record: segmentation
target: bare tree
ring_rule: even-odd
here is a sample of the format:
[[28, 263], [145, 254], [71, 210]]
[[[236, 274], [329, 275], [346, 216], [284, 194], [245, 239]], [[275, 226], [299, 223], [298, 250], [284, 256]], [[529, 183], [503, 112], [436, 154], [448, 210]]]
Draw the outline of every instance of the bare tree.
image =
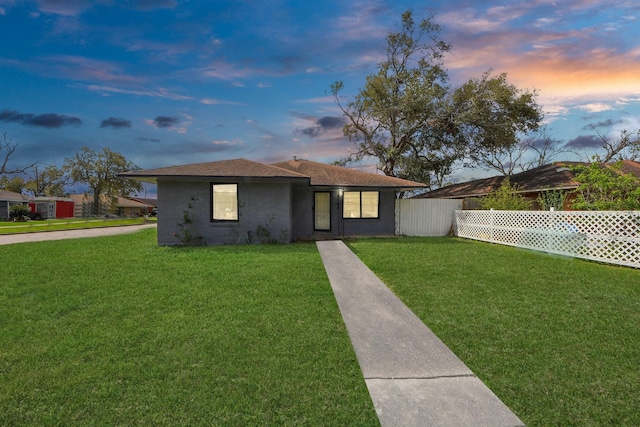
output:
[[527, 170], [543, 166], [550, 163], [559, 155], [567, 152], [562, 146], [559, 140], [551, 138], [547, 133], [545, 128], [542, 128], [537, 136], [525, 139], [522, 143], [527, 147], [530, 157], [527, 162], [522, 164], [522, 169]]
[[510, 176], [514, 173], [524, 171], [543, 166], [550, 163], [560, 154], [567, 152], [562, 147], [559, 140], [556, 140], [547, 135], [546, 129], [542, 128], [535, 135], [519, 140], [516, 144], [491, 151], [486, 151], [479, 156], [479, 163], [486, 168], [491, 170], [495, 170], [505, 176]]
[[622, 160], [632, 160], [636, 161], [640, 160], [640, 130], [638, 130], [631, 132], [625, 129], [620, 132], [619, 138], [615, 140], [598, 132], [598, 136], [601, 142], [601, 146], [604, 151], [604, 155], [596, 154], [595, 159], [600, 162], [605, 163]]
[[0, 139], [0, 176], [11, 174], [17, 174], [22, 173], [29, 169], [35, 165], [35, 162], [25, 166], [9, 168], [8, 164], [11, 157], [15, 152], [19, 145], [19, 143], [14, 143], [12, 138], [7, 137], [5, 132]]

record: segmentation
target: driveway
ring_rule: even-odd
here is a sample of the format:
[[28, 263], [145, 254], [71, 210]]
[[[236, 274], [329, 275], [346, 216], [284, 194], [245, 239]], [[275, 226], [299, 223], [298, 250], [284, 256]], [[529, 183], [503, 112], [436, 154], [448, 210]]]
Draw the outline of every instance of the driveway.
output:
[[59, 231], [39, 232], [18, 234], [0, 235], [0, 245], [5, 245], [17, 243], [32, 242], [51, 240], [71, 239], [80, 238], [105, 236], [129, 233], [133, 233], [142, 229], [156, 227], [156, 224], [144, 224], [142, 225], [107, 227]]

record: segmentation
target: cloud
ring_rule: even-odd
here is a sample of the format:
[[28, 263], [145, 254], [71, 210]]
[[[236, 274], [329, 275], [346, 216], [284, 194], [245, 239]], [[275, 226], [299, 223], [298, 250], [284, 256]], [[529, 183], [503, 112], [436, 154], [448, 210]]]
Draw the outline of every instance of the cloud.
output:
[[177, 126], [180, 122], [180, 119], [176, 117], [162, 116], [157, 116], [153, 121], [154, 126], [157, 128], [168, 128]]
[[100, 127], [103, 128], [110, 127], [116, 129], [125, 128], [129, 128], [132, 126], [132, 122], [128, 120], [119, 118], [111, 117], [107, 119], [102, 120]]
[[577, 108], [584, 110], [591, 113], [601, 112], [606, 111], [613, 110], [613, 107], [604, 103], [587, 103], [589, 104], [579, 105]]
[[601, 122], [593, 123], [586, 125], [581, 129], [584, 130], [589, 130], [594, 131], [598, 129], [599, 128], [604, 128], [611, 127], [617, 124], [624, 123], [620, 120], [616, 121], [609, 119]]
[[590, 135], [582, 135], [567, 142], [564, 147], [567, 148], [576, 149], [597, 148], [601, 147], [601, 139], [596, 136]]
[[212, 144], [215, 145], [226, 145], [230, 146], [239, 145], [243, 144], [243, 141], [240, 139], [235, 139], [230, 141], [228, 140], [216, 140], [212, 141]]
[[173, 0], [131, 0], [127, 2], [131, 9], [143, 11], [148, 11], [156, 9], [170, 9], [174, 8], [178, 5], [177, 1]]
[[[63, 1], [57, 0], [37, 0], [38, 7], [41, 12], [66, 16], [77, 16], [89, 9], [97, 5], [110, 5], [111, 1], [103, 0], [67, 0]], [[120, 3], [119, 6], [125, 9], [144, 11], [148, 11], [156, 9], [170, 9], [175, 7], [179, 4], [174, 0], [130, 0], [125, 2]]]
[[[296, 129], [295, 133], [301, 134], [313, 138], [321, 136], [329, 132], [335, 131], [339, 129], [341, 130], [345, 122], [341, 116], [325, 116], [315, 120], [314, 125], [300, 129]], [[304, 116], [299, 116], [308, 122], [314, 118]]]
[[135, 141], [146, 142], [160, 142], [161, 140], [157, 138], [139, 137], [135, 139], [137, 140]]
[[0, 114], [0, 121], [19, 123], [28, 126], [50, 128], [60, 128], [69, 125], [80, 126], [82, 123], [81, 119], [77, 117], [58, 114], [54, 113], [40, 114], [22, 113], [10, 110], [3, 110]]

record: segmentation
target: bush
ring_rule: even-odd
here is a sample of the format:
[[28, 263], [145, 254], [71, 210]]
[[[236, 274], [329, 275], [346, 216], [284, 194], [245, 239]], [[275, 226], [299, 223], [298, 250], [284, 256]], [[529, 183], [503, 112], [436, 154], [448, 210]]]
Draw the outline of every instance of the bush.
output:
[[532, 202], [521, 195], [517, 193], [518, 189], [517, 185], [511, 184], [508, 178], [505, 178], [499, 189], [480, 199], [479, 204], [482, 209], [509, 210], [530, 210]]
[[15, 221], [25, 221], [25, 217], [29, 214], [30, 210], [28, 205], [16, 204], [18, 205], [14, 205], [10, 206], [9, 211], [10, 218], [11, 218]]

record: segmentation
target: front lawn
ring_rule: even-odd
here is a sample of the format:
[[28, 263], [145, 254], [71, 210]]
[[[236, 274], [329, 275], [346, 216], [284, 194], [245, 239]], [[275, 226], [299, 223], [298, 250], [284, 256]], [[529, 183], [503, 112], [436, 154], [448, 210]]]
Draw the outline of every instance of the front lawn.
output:
[[640, 271], [501, 246], [452, 238], [394, 238], [351, 241], [348, 245], [528, 426], [640, 426]]
[[0, 246], [0, 326], [0, 425], [301, 425], [378, 425], [377, 418], [315, 244], [210, 247], [206, 248], [157, 248], [154, 229], [136, 233], [118, 236]]
[[[127, 225], [140, 225], [145, 223], [144, 219], [140, 217], [134, 218], [118, 218], [114, 219], [108, 218], [76, 218], [60, 219], [32, 220], [24, 222], [0, 221], [0, 235], [7, 234], [28, 233], [90, 228], [122, 226]], [[156, 218], [150, 218], [146, 222], [155, 222]]]

